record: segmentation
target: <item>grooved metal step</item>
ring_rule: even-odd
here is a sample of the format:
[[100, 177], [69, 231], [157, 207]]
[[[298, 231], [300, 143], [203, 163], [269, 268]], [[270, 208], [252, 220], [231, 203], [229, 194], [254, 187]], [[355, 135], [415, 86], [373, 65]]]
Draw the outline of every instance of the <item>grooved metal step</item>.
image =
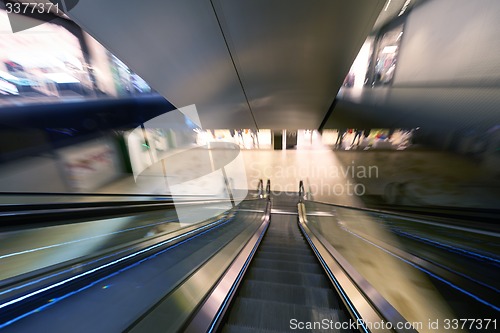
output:
[[[324, 308], [293, 304], [238, 297], [233, 306], [232, 315], [227, 322], [230, 324], [244, 326], [252, 328], [290, 331], [294, 318], [298, 322], [320, 322], [324, 320], [335, 322], [347, 320], [342, 316], [340, 311], [336, 311], [328, 308]], [[329, 329], [324, 332], [343, 332]], [[324, 330], [320, 329], [313, 332], [320, 332]]]
[[247, 278], [250, 280], [258, 280], [271, 282], [285, 284], [289, 284], [303, 286], [309, 286], [326, 288], [330, 287], [330, 282], [325, 278], [323, 274], [304, 273], [296, 272], [294, 274], [290, 272], [272, 269], [252, 268], [247, 274]]
[[282, 331], [263, 329], [262, 328], [248, 327], [239, 325], [235, 325], [227, 324], [229, 325], [225, 325], [223, 332], [226, 333], [287, 333], [290, 331]]
[[279, 261], [262, 258], [259, 258], [255, 258], [253, 262], [253, 266], [257, 268], [268, 269], [272, 269], [291, 272], [311, 273], [316, 274], [323, 274], [323, 269], [316, 264], [312, 263], [308, 263], [287, 261]]
[[239, 292], [239, 296], [246, 298], [250, 298], [286, 303], [339, 309], [339, 303], [335, 294], [330, 288], [321, 288], [283, 285], [278, 283], [250, 280], [245, 282]]
[[266, 251], [260, 252], [260, 250], [257, 254], [258, 257], [261, 258], [272, 260], [279, 260], [297, 262], [314, 262], [317, 260], [315, 256], [311, 254], [308, 255], [292, 253], [278, 253], [270, 251]]
[[279, 253], [290, 254], [307, 255], [311, 256], [311, 251], [308, 249], [296, 249], [298, 248], [290, 249], [289, 247], [289, 243], [283, 244], [274, 244], [270, 245], [268, 244], [264, 244], [259, 247], [259, 252], [268, 252]]

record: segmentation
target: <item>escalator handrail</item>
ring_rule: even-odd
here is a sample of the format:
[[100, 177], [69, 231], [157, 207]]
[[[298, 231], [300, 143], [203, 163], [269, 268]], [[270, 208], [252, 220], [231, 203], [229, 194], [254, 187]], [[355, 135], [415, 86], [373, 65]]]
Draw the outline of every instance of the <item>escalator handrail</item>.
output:
[[[493, 214], [498, 214], [496, 218], [492, 217], [491, 221], [495, 223], [493, 224], [487, 222], [479, 223], [474, 216], [468, 216], [460, 215], [460, 213], [446, 215], [443, 211], [439, 216], [435, 214], [430, 210], [428, 214], [422, 213], [427, 208], [422, 207], [420, 212], [414, 211], [416, 212], [406, 213], [398, 211], [393, 211], [376, 209], [363, 207], [358, 207], [312, 200], [308, 200], [308, 202], [324, 205], [340, 208], [360, 211], [368, 213], [394, 216], [400, 218], [407, 219], [411, 218], [416, 219], [441, 219], [445, 222], [456, 222], [457, 225], [461, 225], [470, 229], [470, 225], [458, 222], [464, 222], [471, 219], [475, 222], [474, 226], [479, 230], [483, 229], [492, 232], [498, 233], [498, 226], [497, 228], [496, 223], [500, 218], [500, 214], [493, 210], [492, 211]], [[455, 211], [460, 212], [460, 208]], [[448, 210], [453, 212], [453, 209]]]
[[300, 180], [299, 185], [299, 202], [303, 202], [305, 198], [305, 191], [304, 184], [303, 180]]
[[[171, 199], [169, 200], [151, 200], [115, 201], [106, 201], [74, 202], [62, 202], [27, 204], [0, 204], [0, 217], [3, 215], [10, 215], [6, 212], [15, 212], [20, 213], [27, 212], [34, 213], [38, 211], [51, 211], [64, 210], [68, 211], [82, 209], [91, 209], [132, 206], [143, 207], [150, 206], [152, 207], [162, 205], [172, 205], [175, 201]], [[176, 203], [181, 204], [193, 204], [199, 202], [204, 203], [225, 201], [228, 199], [214, 198], [208, 198], [204, 199], [198, 198], [195, 199], [191, 198], [191, 200], [175, 200]]]
[[229, 202], [229, 199], [215, 199], [209, 200], [206, 199], [202, 200], [198, 200], [175, 202], [166, 201], [152, 202], [121, 202], [117, 204], [114, 202], [101, 202], [93, 205], [88, 203], [79, 203], [74, 205], [58, 204], [57, 203], [48, 205], [48, 208], [44, 209], [43, 205], [37, 209], [29, 209], [23, 210], [27, 207], [22, 205], [18, 207], [18, 209], [4, 210], [0, 214], [0, 227], [2, 230], [19, 229], [37, 226], [51, 226], [84, 222], [91, 218], [96, 219], [114, 217], [161, 210], [173, 210], [176, 206], [183, 205], [197, 205], [223, 203]]
[[271, 184], [270, 179], [267, 180], [266, 189], [266, 194], [268, 198], [269, 198], [269, 197], [271, 193]]
[[107, 193], [85, 192], [6, 192], [0, 191], [0, 196], [69, 196], [92, 197], [160, 197], [171, 198], [171, 195], [157, 194], [137, 193], [139, 194], [127, 193]]
[[263, 198], [264, 194], [263, 181], [262, 179], [259, 179], [258, 187], [257, 192], [258, 190], [258, 196], [259, 198]]
[[500, 218], [500, 209], [471, 207], [457, 207], [435, 206], [416, 206], [394, 205], [375, 205], [376, 208], [369, 208], [371, 209], [390, 214], [413, 215], [426, 216], [462, 220], [472, 220], [476, 222], [492, 223], [496, 224]]
[[[66, 205], [66, 207], [87, 205], [91, 206], [104, 205], [137, 204], [160, 203], [182, 200], [189, 200], [210, 199], [215, 197], [211, 195], [174, 195], [134, 194], [119, 194], [89, 193], [45, 193], [41, 192], [31, 193], [18, 192], [14, 193], [0, 192], [0, 200], [4, 201], [4, 197], [11, 200], [15, 199], [16, 203], [0, 203], [0, 207], [2, 211], [9, 210], [45, 209], [47, 205], [53, 205], [57, 208]], [[63, 197], [65, 201], [54, 202], [54, 198]], [[30, 202], [31, 198], [35, 198], [34, 202]]]

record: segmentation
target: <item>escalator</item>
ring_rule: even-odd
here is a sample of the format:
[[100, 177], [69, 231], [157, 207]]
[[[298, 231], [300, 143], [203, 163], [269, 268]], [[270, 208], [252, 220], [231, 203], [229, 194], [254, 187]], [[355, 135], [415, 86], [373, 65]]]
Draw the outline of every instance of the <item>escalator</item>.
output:
[[[88, 224], [103, 234], [72, 241], [66, 241], [34, 249], [25, 241], [27, 248], [15, 255], [23, 259], [27, 272], [0, 282], [0, 330], [7, 332], [36, 332], [40, 326], [50, 332], [216, 332], [281, 332], [297, 330], [309, 332], [355, 332], [394, 332], [390, 330], [369, 330], [349, 325], [361, 317], [374, 323], [382, 320], [374, 308], [352, 283], [346, 273], [338, 268], [325, 249], [304, 223], [303, 203], [299, 203], [300, 193], [271, 193], [269, 181], [265, 192], [261, 181], [258, 191], [236, 206], [212, 218], [193, 225], [184, 226], [165, 217], [175, 214], [168, 199], [150, 203], [140, 198], [140, 202], [113, 204], [102, 202], [95, 207], [82, 210], [79, 203], [66, 203], [58, 213], [56, 207], [47, 212], [26, 206], [21, 209], [31, 210], [14, 221], [5, 220], [5, 226], [22, 221], [20, 232], [29, 233], [32, 238], [44, 239], [53, 233], [51, 228], [68, 228], [69, 234]], [[32, 265], [34, 255], [60, 258], [69, 249], [82, 251], [74, 258], [66, 258], [58, 264], [49, 263], [46, 268]], [[185, 202], [197, 210], [206, 209], [208, 213], [225, 202], [205, 200]], [[38, 229], [23, 220], [22, 216], [32, 222], [52, 217], [51, 223], [38, 223]], [[99, 213], [104, 213], [105, 219], [94, 220]], [[102, 240], [97, 248], [93, 242], [97, 239]], [[102, 229], [106, 226], [113, 226], [114, 230]], [[65, 248], [77, 244], [78, 248]], [[94, 249], [90, 255], [86, 249]]]
[[[174, 332], [183, 324], [189, 314], [185, 301], [182, 307], [178, 307], [178, 291], [193, 290], [193, 285], [198, 284], [197, 275], [206, 275], [208, 269], [214, 276], [205, 277], [196, 297], [203, 300], [204, 290], [208, 290], [231, 260], [232, 253], [236, 253], [260, 224], [266, 201], [249, 197], [236, 208], [195, 224], [183, 225], [176, 220], [173, 205], [168, 199], [147, 203], [142, 197], [140, 203], [119, 200], [118, 204], [103, 202], [93, 205], [89, 202], [66, 203], [60, 206], [43, 203], [39, 207], [52, 208], [43, 210], [33, 206], [17, 206], [16, 220], [12, 219], [13, 214], [2, 215], [0, 236], [3, 240], [0, 255], [1, 263], [9, 261], [2, 271], [4, 278], [0, 280], [0, 330], [7, 332], [36, 332], [41, 325], [49, 332], [117, 332], [134, 329], [143, 317], [147, 316], [156, 308], [171, 305], [169, 323], [162, 328]], [[224, 200], [200, 200], [184, 201], [195, 210], [205, 209], [208, 215], [222, 205], [228, 205]], [[84, 237], [77, 234], [83, 230], [91, 230], [94, 235]], [[100, 213], [104, 213], [103, 218], [95, 219]], [[15, 206], [9, 208], [14, 213]]]
[[[296, 207], [297, 197], [284, 196], [290, 203], [294, 203], [295, 212], [279, 209], [279, 213], [272, 213], [270, 226], [246, 274], [232, 308], [227, 317], [227, 322], [221, 332], [237, 333], [235, 332], [288, 331], [295, 327], [299, 328], [300, 323], [312, 323], [326, 320], [330, 322], [347, 322], [348, 318], [338, 297], [332, 289], [331, 284], [307, 242], [301, 233], [297, 224]], [[280, 197], [274, 199], [282, 204], [287, 202]], [[352, 332], [350, 329], [342, 332]]]
[[[264, 227], [260, 228], [236, 258], [184, 327], [183, 332], [254, 333], [258, 332], [273, 333], [298, 331], [311, 332], [363, 332], [367, 333], [416, 332], [413, 328], [396, 328], [396, 323], [406, 324], [406, 320], [375, 290], [358, 276], [344, 259], [331, 254], [335, 252], [317, 233], [308, 226], [304, 202], [305, 195], [303, 183], [300, 183], [299, 192], [275, 192], [271, 194], [269, 180], [266, 191], [269, 202], [267, 211], [268, 219], [263, 222]], [[371, 323], [390, 323], [382, 327], [372, 327]]]

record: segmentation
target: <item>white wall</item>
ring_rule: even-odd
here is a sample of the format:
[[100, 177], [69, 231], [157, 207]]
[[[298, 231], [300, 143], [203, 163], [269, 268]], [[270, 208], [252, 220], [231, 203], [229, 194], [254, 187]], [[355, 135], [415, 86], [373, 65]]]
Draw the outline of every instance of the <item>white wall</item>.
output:
[[112, 140], [108, 138], [100, 138], [83, 143], [62, 148], [57, 151], [58, 157], [65, 172], [65, 176], [69, 185], [73, 191], [86, 192], [91, 192], [97, 190], [102, 186], [118, 178], [121, 174], [121, 170], [117, 148]]
[[111, 65], [109, 61], [106, 49], [98, 42], [91, 36], [84, 32], [84, 37], [89, 49], [90, 57], [91, 55], [91, 64], [95, 71], [96, 82], [99, 89], [107, 94], [111, 96], [117, 96], [117, 93], [113, 76], [111, 69]]
[[479, 86], [483, 84], [500, 83], [500, 0], [431, 0], [419, 6], [410, 13], [405, 28], [395, 76], [394, 86], [405, 85], [440, 84], [444, 86], [465, 85]]
[[56, 160], [50, 157], [32, 157], [19, 160], [6, 164], [0, 165], [0, 192], [67, 192], [68, 190]]

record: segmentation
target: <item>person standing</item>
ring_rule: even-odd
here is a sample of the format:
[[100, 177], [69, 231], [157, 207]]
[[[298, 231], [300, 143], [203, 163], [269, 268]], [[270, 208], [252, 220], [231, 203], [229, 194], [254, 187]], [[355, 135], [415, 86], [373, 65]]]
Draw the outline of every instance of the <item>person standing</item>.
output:
[[336, 144], [334, 144], [338, 147], [340, 147], [342, 146], [342, 142], [346, 132], [347, 132], [347, 129], [339, 129], [338, 132], [337, 141], [336, 139]]
[[361, 139], [364, 131], [359, 129], [356, 129], [355, 131], [355, 135], [353, 140], [351, 144], [351, 146], [355, 144], [353, 143], [356, 141], [356, 137], [358, 140], [357, 144], [359, 147], [360, 141]]

